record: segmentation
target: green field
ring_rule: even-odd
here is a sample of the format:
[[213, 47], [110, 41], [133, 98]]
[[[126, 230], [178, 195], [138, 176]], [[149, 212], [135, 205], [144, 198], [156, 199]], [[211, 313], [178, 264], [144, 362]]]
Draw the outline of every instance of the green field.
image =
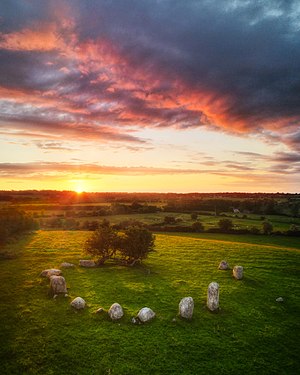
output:
[[[48, 294], [48, 283], [38, 275], [45, 268], [58, 267], [63, 260], [78, 264], [78, 260], [85, 257], [82, 253], [83, 243], [91, 232], [73, 231], [39, 231], [7, 247], [6, 252], [12, 254], [12, 259], [1, 259], [0, 264], [0, 328], [1, 374], [191, 374], [296, 374], [299, 369], [299, 315], [300, 301], [299, 288], [300, 244], [293, 238], [262, 236], [248, 236], [161, 234], [156, 235], [156, 252], [151, 254], [142, 267], [124, 267], [108, 264], [102, 268], [90, 269], [75, 268], [63, 270], [69, 289], [70, 298], [51, 299]], [[210, 313], [206, 307], [207, 286], [212, 280], [220, 284], [220, 312]], [[184, 296], [193, 296], [195, 303], [194, 317], [190, 323], [177, 317], [178, 302]], [[119, 322], [112, 323], [105, 313], [96, 316], [95, 311], [101, 305], [106, 311], [114, 301], [120, 303], [124, 307], [125, 315]], [[144, 325], [132, 325], [131, 318], [144, 306], [151, 307], [157, 315], [154, 321]], [[233, 280], [230, 271], [217, 271], [218, 263], [225, 258], [231, 266], [238, 264], [244, 266], [245, 278], [241, 281]], [[76, 313], [68, 306], [71, 299], [78, 296], [83, 297], [89, 306], [83, 311]], [[280, 295], [285, 299], [281, 304], [275, 301]]]

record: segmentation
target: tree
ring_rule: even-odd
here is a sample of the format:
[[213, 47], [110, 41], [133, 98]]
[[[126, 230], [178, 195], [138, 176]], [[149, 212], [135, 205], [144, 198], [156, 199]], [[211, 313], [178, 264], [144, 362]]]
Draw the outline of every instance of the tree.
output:
[[222, 230], [222, 231], [227, 232], [233, 228], [233, 223], [231, 219], [225, 218], [224, 219], [220, 219], [218, 223], [219, 228]]
[[99, 227], [96, 231], [95, 230], [85, 244], [85, 252], [98, 259], [96, 260], [97, 265], [103, 265], [106, 260], [116, 258], [117, 251], [121, 256], [123, 261], [127, 264], [133, 265], [137, 262], [140, 262], [148, 256], [149, 252], [153, 251], [155, 238], [151, 232], [145, 228], [132, 226], [125, 229], [123, 233], [118, 233], [116, 229], [108, 225], [104, 225]]
[[140, 262], [147, 257], [150, 252], [154, 250], [154, 243], [155, 237], [148, 229], [139, 227], [130, 227], [125, 230], [123, 239], [121, 241], [121, 252], [123, 257], [127, 264], [133, 265], [137, 262]]
[[171, 216], [165, 216], [164, 219], [164, 224], [168, 224], [171, 225], [176, 224], [176, 220], [175, 217]]
[[103, 265], [106, 260], [111, 259], [115, 255], [117, 248], [118, 235], [116, 231], [112, 227], [108, 226], [102, 226], [93, 232], [90, 238], [86, 240], [85, 247], [85, 252], [97, 258], [97, 265]]
[[29, 214], [18, 209], [11, 207], [4, 207], [0, 209], [0, 244], [4, 244], [12, 238], [20, 235], [25, 232], [33, 230], [38, 229], [38, 222]]
[[197, 232], [198, 233], [203, 231], [204, 229], [204, 227], [202, 223], [198, 221], [197, 221], [193, 223], [191, 227], [192, 227], [193, 232]]
[[191, 214], [191, 219], [194, 221], [196, 221], [198, 217], [198, 214], [194, 212]]
[[273, 230], [273, 226], [270, 222], [266, 221], [265, 220], [262, 224], [262, 229], [264, 234], [270, 234]]

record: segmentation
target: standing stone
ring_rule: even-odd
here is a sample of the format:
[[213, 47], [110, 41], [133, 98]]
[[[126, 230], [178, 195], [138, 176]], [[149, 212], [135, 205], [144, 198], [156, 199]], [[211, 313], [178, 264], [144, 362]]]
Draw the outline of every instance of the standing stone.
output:
[[50, 287], [51, 291], [53, 294], [55, 296], [59, 294], [67, 294], [66, 282], [64, 277], [62, 276], [58, 276], [54, 275], [50, 277]]
[[186, 297], [182, 299], [179, 304], [179, 315], [184, 318], [188, 319], [192, 319], [193, 312], [194, 306], [194, 302], [192, 297]]
[[227, 261], [223, 260], [224, 261], [221, 261], [218, 267], [219, 270], [226, 270], [230, 269], [229, 264], [228, 265]]
[[56, 275], [54, 276], [58, 276], [62, 275], [62, 271], [58, 269], [45, 269], [47, 270], [43, 270], [40, 274], [41, 277], [45, 277], [50, 278], [50, 277]]
[[84, 309], [86, 304], [86, 303], [84, 299], [80, 297], [76, 297], [70, 304], [71, 306], [77, 310]]
[[208, 287], [207, 300], [207, 306], [210, 311], [214, 311], [218, 310], [219, 306], [219, 284], [215, 282], [211, 282]]
[[124, 314], [121, 305], [117, 303], [114, 303], [110, 308], [108, 312], [109, 315], [112, 320], [117, 320], [122, 318]]
[[144, 323], [145, 322], [149, 321], [155, 317], [155, 313], [150, 308], [146, 307], [143, 307], [139, 312], [137, 316], [140, 321]]
[[76, 266], [72, 263], [64, 262], [62, 263], [61, 263], [60, 267], [67, 268], [72, 268]]
[[243, 267], [241, 266], [234, 266], [233, 271], [233, 276], [235, 279], [240, 280], [243, 278]]
[[86, 268], [94, 267], [96, 266], [95, 262], [92, 260], [79, 260], [79, 265], [82, 267], [88, 267]]

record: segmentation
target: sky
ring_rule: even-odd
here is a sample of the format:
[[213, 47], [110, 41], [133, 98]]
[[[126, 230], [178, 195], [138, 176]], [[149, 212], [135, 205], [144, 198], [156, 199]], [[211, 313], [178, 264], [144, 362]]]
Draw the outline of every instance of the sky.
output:
[[300, 6], [299, 0], [93, 0], [0, 0], [0, 190], [48, 189], [85, 191], [174, 192], [299, 192], [300, 182]]

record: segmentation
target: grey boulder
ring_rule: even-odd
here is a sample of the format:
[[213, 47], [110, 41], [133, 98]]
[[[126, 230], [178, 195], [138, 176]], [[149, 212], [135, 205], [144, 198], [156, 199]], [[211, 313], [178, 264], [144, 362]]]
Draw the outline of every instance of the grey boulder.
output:
[[155, 314], [152, 309], [151, 309], [147, 307], [143, 307], [139, 312], [137, 316], [140, 321], [144, 323], [149, 321], [153, 319], [155, 316]]
[[77, 310], [80, 310], [85, 308], [86, 303], [84, 299], [80, 297], [76, 297], [70, 304], [71, 306]]
[[58, 276], [54, 275], [50, 277], [50, 289], [54, 296], [60, 294], [67, 294], [67, 290], [65, 278], [62, 276]]
[[110, 308], [108, 311], [108, 314], [112, 320], [118, 320], [122, 318], [124, 314], [121, 305], [117, 303], [114, 303]]
[[192, 297], [186, 297], [182, 299], [179, 304], [179, 315], [184, 318], [188, 319], [192, 319], [194, 307], [194, 302]]

